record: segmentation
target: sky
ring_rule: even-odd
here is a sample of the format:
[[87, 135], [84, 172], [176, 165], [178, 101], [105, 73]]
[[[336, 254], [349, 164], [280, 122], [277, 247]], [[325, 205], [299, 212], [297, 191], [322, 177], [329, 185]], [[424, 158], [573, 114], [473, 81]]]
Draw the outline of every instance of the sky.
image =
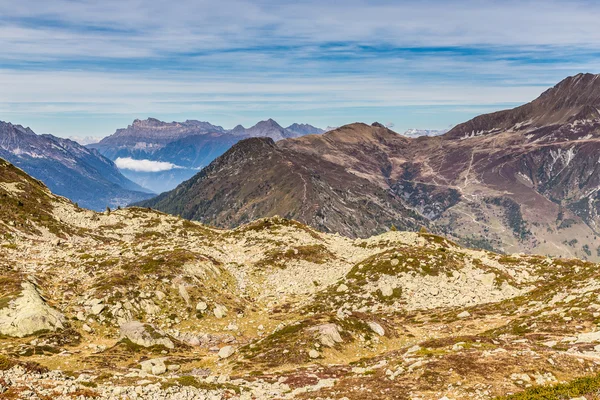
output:
[[196, 119], [231, 128], [238, 124], [248, 126], [271, 117], [285, 126], [297, 121], [322, 127], [337, 126], [357, 121], [385, 123], [400, 132], [410, 128], [444, 129], [479, 114], [512, 107], [529, 101], [567, 76], [583, 72], [600, 73], [600, 1], [496, 1], [474, 0], [373, 1], [283, 0], [275, 1], [133, 0], [0, 0], [0, 120], [30, 126], [35, 132], [67, 137], [103, 137], [138, 118], [154, 117], [166, 121]]

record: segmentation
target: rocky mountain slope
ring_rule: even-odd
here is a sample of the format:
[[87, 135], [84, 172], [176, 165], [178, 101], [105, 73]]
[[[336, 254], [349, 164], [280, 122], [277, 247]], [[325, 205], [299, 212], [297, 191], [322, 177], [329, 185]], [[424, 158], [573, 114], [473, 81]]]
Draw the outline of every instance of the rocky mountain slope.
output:
[[[223, 158], [173, 191], [140, 204], [223, 227], [233, 227], [247, 220], [246, 212], [250, 210], [252, 218], [283, 214], [324, 231], [364, 237], [385, 231], [397, 217], [410, 210], [413, 221], [426, 220], [431, 228], [449, 235], [464, 244], [504, 252], [526, 252], [547, 255], [565, 255], [593, 260], [600, 260], [600, 242], [598, 238], [600, 171], [597, 155], [600, 151], [600, 80], [597, 75], [581, 74], [566, 79], [530, 103], [515, 109], [481, 116], [457, 126], [444, 135], [435, 137], [406, 138], [380, 125], [351, 124], [322, 134], [278, 141], [269, 152], [261, 148], [246, 156], [251, 159], [240, 171], [238, 159]], [[290, 160], [290, 170], [305, 177], [294, 181], [282, 181], [270, 161], [275, 153], [282, 160]], [[370, 215], [376, 219], [369, 224], [351, 224], [357, 215], [366, 215], [374, 205], [380, 210]], [[251, 176], [264, 177], [259, 190], [246, 191], [246, 182]], [[369, 199], [351, 194], [352, 188], [374, 186]], [[301, 206], [299, 201], [289, 208], [282, 196], [285, 192], [288, 198], [304, 198], [303, 192], [312, 196]], [[330, 201], [344, 196], [352, 197], [356, 202]], [[292, 159], [304, 159], [303, 165], [293, 164]], [[399, 224], [406, 228], [411, 227], [400, 220]]]
[[[427, 224], [426, 220], [404, 206], [398, 197], [391, 194], [368, 180], [357, 177], [335, 163], [303, 152], [282, 151], [271, 138], [255, 138], [245, 140], [237, 144], [193, 178], [179, 185], [175, 190], [163, 194], [140, 205], [160, 209], [168, 213], [220, 226], [237, 226], [261, 217], [280, 215], [310, 223], [318, 229], [326, 231], [333, 225], [339, 228], [338, 232], [350, 236], [358, 232], [364, 235], [374, 231], [384, 231], [393, 224], [402, 229], [414, 230]], [[348, 216], [348, 210], [358, 210], [362, 212]]]
[[163, 171], [145, 171], [122, 169], [122, 173], [135, 182], [158, 193], [172, 189], [182, 182], [190, 178], [216, 158], [221, 155], [241, 139], [253, 137], [269, 137], [275, 140], [297, 137], [309, 134], [318, 134], [324, 131], [307, 124], [294, 124], [287, 128], [282, 127], [272, 119], [260, 122], [248, 129], [240, 125], [230, 130], [204, 122], [190, 120], [183, 122], [163, 122], [153, 118], [145, 120], [135, 120], [133, 124], [124, 129], [118, 129], [114, 134], [103, 139], [97, 144], [87, 146], [96, 149], [105, 156], [114, 161], [120, 158], [131, 158], [135, 160], [146, 160], [171, 163], [176, 167]]
[[126, 204], [153, 196], [148, 191], [123, 176], [112, 162], [93, 150], [88, 149], [71, 140], [59, 138], [51, 135], [36, 135], [31, 129], [5, 122], [0, 122], [0, 157], [8, 160], [42, 181], [56, 193], [69, 198], [83, 207], [99, 210]]
[[[509, 256], [463, 248], [445, 238], [423, 232], [390, 232], [362, 240], [319, 232], [292, 220], [276, 217], [254, 221], [234, 230], [220, 230], [147, 209], [129, 208], [102, 214], [79, 208], [10, 164], [0, 160], [0, 396], [9, 399], [85, 399], [89, 398], [188, 399], [437, 399], [531, 399], [533, 394], [545, 391], [567, 397], [591, 395], [599, 389], [600, 333], [599, 266], [584, 261], [520, 255]], [[256, 147], [274, 146], [265, 139], [252, 139]]]

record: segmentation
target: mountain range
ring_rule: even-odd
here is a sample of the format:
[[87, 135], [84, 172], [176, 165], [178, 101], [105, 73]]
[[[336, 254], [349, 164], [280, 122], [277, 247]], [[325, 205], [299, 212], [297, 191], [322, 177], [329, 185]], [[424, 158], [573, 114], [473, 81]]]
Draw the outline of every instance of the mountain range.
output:
[[248, 129], [240, 125], [230, 130], [205, 122], [190, 120], [183, 122], [163, 122], [153, 118], [142, 120], [136, 120], [126, 128], [117, 130], [114, 134], [104, 138], [100, 142], [86, 146], [96, 150], [119, 165], [119, 159], [127, 159], [131, 165], [131, 160], [147, 160], [172, 164], [169, 168], [160, 171], [124, 168], [120, 169], [123, 174], [140, 185], [158, 193], [169, 190], [196, 174], [200, 168], [206, 166], [240, 140], [251, 137], [269, 137], [276, 141], [311, 134], [319, 134], [324, 131], [307, 124], [293, 124], [285, 129], [272, 119], [260, 122]]
[[232, 227], [256, 218], [278, 215], [296, 219], [320, 230], [357, 237], [364, 237], [387, 230], [392, 225], [409, 229], [422, 225], [452, 237], [468, 245], [506, 252], [530, 252], [552, 255], [566, 255], [598, 260], [600, 256], [600, 242], [597, 236], [600, 219], [600, 111], [600, 79], [598, 75], [580, 74], [564, 80], [533, 101], [517, 108], [479, 116], [455, 127], [441, 136], [412, 138], [403, 137], [379, 124], [351, 124], [322, 134], [274, 141], [267, 139], [253, 139], [240, 142], [202, 171], [170, 192], [138, 204], [221, 227]]
[[99, 210], [109, 207], [123, 206], [135, 201], [151, 197], [151, 193], [123, 176], [113, 162], [101, 155], [96, 151], [80, 145], [72, 140], [60, 138], [50, 135], [37, 135], [29, 128], [0, 121], [0, 157], [11, 162], [34, 177], [42, 181], [57, 194], [64, 196], [77, 203], [82, 207]]

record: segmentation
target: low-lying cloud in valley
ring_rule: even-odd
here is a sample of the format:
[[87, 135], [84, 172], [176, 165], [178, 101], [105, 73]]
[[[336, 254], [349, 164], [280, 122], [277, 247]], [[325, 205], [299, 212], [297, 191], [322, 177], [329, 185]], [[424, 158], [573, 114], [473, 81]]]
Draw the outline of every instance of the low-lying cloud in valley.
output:
[[183, 168], [181, 167], [169, 162], [164, 162], [148, 160], [138, 160], [128, 157], [123, 158], [117, 158], [115, 161], [116, 166], [120, 169], [124, 169], [129, 170], [140, 172], [159, 172], [166, 171], [178, 168]]

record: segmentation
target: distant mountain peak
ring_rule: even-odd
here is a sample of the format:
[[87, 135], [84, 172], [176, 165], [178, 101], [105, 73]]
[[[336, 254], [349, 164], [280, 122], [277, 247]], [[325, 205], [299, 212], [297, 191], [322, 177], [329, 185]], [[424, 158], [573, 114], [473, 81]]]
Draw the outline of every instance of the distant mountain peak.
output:
[[293, 132], [299, 135], [316, 134], [321, 134], [325, 132], [325, 130], [316, 127], [309, 124], [303, 124], [293, 123], [293, 124], [287, 127], [286, 130]]
[[274, 120], [270, 118], [269, 119], [261, 121], [260, 121], [253, 127], [255, 128], [259, 127], [263, 128], [268, 127], [270, 128], [281, 129], [283, 130], [284, 128]]

